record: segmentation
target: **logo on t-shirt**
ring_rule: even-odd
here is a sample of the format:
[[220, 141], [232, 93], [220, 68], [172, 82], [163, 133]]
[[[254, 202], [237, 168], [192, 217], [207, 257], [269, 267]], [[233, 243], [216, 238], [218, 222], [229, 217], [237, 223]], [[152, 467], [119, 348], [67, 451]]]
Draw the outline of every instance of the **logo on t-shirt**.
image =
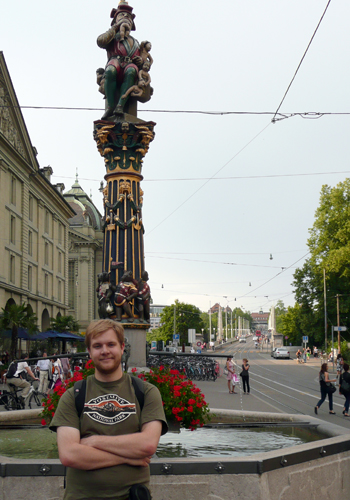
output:
[[108, 394], [92, 399], [84, 405], [84, 414], [89, 416], [93, 420], [100, 423], [110, 425], [121, 422], [128, 418], [131, 415], [136, 414], [136, 407], [135, 403], [131, 403], [116, 394]]

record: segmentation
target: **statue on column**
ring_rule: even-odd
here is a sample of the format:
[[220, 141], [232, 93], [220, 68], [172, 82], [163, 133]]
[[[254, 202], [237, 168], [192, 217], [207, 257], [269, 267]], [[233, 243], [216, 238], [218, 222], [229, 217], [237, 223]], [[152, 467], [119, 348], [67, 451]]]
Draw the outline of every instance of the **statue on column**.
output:
[[121, 279], [116, 288], [114, 297], [114, 301], [116, 312], [116, 320], [122, 323], [122, 317], [123, 313], [127, 315], [127, 322], [133, 322], [134, 318], [131, 307], [131, 303], [133, 299], [137, 297], [138, 293], [138, 289], [135, 281], [133, 278], [131, 271], [125, 271]]
[[152, 45], [147, 41], [140, 43], [130, 35], [130, 31], [135, 31], [133, 8], [129, 6], [127, 1], [121, 0], [117, 9], [113, 8], [110, 15], [112, 19], [111, 28], [97, 38], [97, 43], [100, 48], [106, 49], [108, 60], [105, 70], [100, 67], [97, 71], [97, 81], [100, 92], [105, 94], [107, 103], [105, 112], [101, 119], [104, 120], [114, 115], [124, 115], [124, 109], [131, 96], [142, 102], [149, 101], [153, 90], [150, 85], [150, 78], [148, 74], [153, 60], [149, 53]]
[[110, 316], [114, 314], [113, 298], [116, 290], [116, 287], [110, 283], [110, 274], [107, 272], [103, 272], [98, 275], [98, 286], [96, 290], [98, 299], [98, 314], [101, 319], [109, 318]]
[[149, 323], [150, 317], [150, 303], [151, 293], [150, 288], [147, 282], [149, 278], [147, 271], [143, 271], [141, 275], [141, 279], [139, 280], [138, 287], [137, 306], [139, 317], [139, 321], [143, 323]]

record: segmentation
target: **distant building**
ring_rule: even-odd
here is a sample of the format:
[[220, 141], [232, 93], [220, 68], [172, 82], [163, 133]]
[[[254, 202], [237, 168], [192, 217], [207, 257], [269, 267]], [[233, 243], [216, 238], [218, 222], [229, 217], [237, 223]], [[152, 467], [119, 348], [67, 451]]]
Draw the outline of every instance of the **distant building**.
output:
[[262, 311], [261, 311], [257, 313], [251, 313], [252, 320], [251, 327], [254, 330], [261, 330], [262, 334], [267, 334], [268, 328], [268, 322], [270, 313], [266, 313]]
[[97, 279], [97, 274], [102, 272], [102, 250], [103, 240], [102, 219], [101, 215], [93, 203], [91, 199], [83, 190], [78, 181], [78, 176], [76, 176], [76, 180], [71, 189], [63, 194], [64, 198], [74, 211], [76, 215], [69, 219], [69, 249], [68, 272], [68, 313], [73, 316], [79, 323], [83, 331], [93, 319], [98, 318], [98, 304], [96, 290], [98, 284]]
[[227, 309], [227, 313], [231, 313], [232, 310], [231, 309], [229, 306], [223, 307], [219, 305], [221, 304], [216, 303], [208, 312], [209, 313], [211, 312], [212, 314], [220, 312], [219, 311], [220, 306], [221, 307], [221, 311], [224, 313]]
[[151, 304], [150, 307], [150, 326], [149, 331], [153, 331], [152, 330], [160, 327], [161, 326], [160, 317], [161, 314], [166, 306], [167, 305], [163, 305]]

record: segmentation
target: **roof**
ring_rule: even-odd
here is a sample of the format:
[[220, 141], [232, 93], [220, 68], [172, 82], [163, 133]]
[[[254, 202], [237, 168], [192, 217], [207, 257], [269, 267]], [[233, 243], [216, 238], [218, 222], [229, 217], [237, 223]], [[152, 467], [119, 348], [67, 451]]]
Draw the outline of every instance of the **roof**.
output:
[[80, 185], [78, 179], [78, 174], [76, 174], [76, 179], [70, 190], [63, 194], [64, 197], [76, 214], [77, 215], [68, 220], [71, 226], [80, 226], [87, 223], [95, 229], [100, 230], [102, 227], [102, 217], [98, 210], [93, 203], [91, 199], [84, 191]]

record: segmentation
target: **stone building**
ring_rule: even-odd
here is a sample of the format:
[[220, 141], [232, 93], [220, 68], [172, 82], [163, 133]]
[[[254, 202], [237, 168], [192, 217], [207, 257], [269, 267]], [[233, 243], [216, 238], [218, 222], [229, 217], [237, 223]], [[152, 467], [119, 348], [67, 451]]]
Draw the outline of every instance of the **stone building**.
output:
[[38, 327], [42, 332], [50, 328], [50, 319], [71, 314], [80, 324], [83, 332], [91, 320], [97, 317], [97, 274], [102, 271], [102, 245], [103, 239], [101, 216], [89, 197], [80, 186], [77, 179], [70, 190], [64, 194], [64, 183], [54, 185], [50, 182], [53, 171], [50, 166], [40, 168], [36, 156], [36, 151], [31, 143], [4, 58], [0, 51], [0, 246], [2, 258], [0, 260], [0, 309], [12, 304], [28, 303], [38, 318]]
[[80, 324], [83, 332], [90, 322], [90, 321], [98, 317], [97, 311], [98, 307], [96, 291], [97, 285], [97, 274], [102, 271], [102, 248], [103, 242], [102, 219], [101, 215], [93, 203], [91, 199], [83, 190], [77, 178], [71, 189], [62, 195], [77, 215], [69, 219], [69, 248], [68, 271], [68, 314], [73, 315]]
[[10, 304], [28, 303], [38, 318], [38, 326], [42, 331], [49, 328], [50, 318], [68, 314], [68, 271], [69, 221], [75, 214], [73, 210], [62, 194], [63, 185], [54, 186], [50, 183], [52, 171], [51, 166], [40, 168], [36, 156], [36, 149], [32, 146], [2, 52], [0, 52], [0, 235], [0, 307], [4, 308]]

